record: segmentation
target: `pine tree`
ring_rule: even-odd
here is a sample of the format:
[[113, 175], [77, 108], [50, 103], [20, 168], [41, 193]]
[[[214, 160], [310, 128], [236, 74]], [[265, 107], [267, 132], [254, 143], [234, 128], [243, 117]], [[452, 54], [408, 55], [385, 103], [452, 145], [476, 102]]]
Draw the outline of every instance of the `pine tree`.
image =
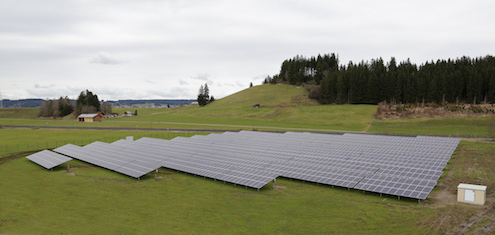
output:
[[98, 112], [102, 109], [101, 108], [100, 102], [97, 95], [88, 90], [81, 92], [76, 102], [77, 108], [77, 112], [78, 114], [90, 112]]
[[209, 89], [207, 83], [205, 83], [205, 86], [201, 85], [199, 91], [197, 101], [200, 106], [204, 106], [209, 103], [214, 101], [214, 99], [212, 96], [213, 99], [210, 99], [209, 93]]
[[58, 108], [59, 116], [64, 117], [62, 116], [66, 116], [72, 113], [73, 111], [73, 106], [70, 102], [70, 99], [66, 96], [65, 98], [61, 97], [59, 98], [58, 103]]

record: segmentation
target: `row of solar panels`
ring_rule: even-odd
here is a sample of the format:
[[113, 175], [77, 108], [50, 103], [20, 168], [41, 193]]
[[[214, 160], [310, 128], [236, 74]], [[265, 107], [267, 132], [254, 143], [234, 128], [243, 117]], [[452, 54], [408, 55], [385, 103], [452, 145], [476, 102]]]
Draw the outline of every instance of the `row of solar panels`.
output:
[[138, 178], [160, 167], [164, 167], [259, 189], [271, 181], [280, 176], [325, 184], [421, 199], [425, 199], [436, 183], [460, 140], [456, 138], [430, 137], [401, 137], [352, 134], [336, 135], [288, 132], [283, 134], [275, 133], [241, 131], [240, 133], [228, 132], [203, 136], [198, 135], [190, 138], [178, 137], [170, 140], [143, 138], [136, 141], [120, 140], [110, 144], [97, 142], [81, 147], [69, 144], [55, 149], [56, 152], [133, 177]]

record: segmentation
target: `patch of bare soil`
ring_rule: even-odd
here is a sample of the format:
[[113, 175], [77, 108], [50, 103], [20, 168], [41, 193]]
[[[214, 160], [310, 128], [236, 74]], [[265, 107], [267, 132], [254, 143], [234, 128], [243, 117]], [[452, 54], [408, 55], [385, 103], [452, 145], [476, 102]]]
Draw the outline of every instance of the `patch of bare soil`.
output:
[[[479, 146], [471, 146], [465, 145], [460, 148], [455, 156], [451, 159], [448, 171], [438, 183], [436, 187], [438, 190], [431, 193], [429, 197], [430, 200], [422, 205], [433, 208], [438, 215], [433, 219], [427, 219], [418, 226], [428, 227], [428, 233], [455, 234], [494, 234], [495, 228], [495, 147]], [[486, 185], [488, 186], [486, 203], [482, 206], [473, 205], [457, 202], [457, 185], [460, 183], [468, 183]]]
[[392, 105], [385, 102], [380, 102], [374, 117], [378, 119], [388, 119], [411, 118], [436, 118], [459, 117], [480, 117], [495, 116], [495, 106], [492, 104], [447, 104], [439, 105], [434, 103], [398, 104]]
[[275, 185], [274, 187], [274, 191], [275, 189], [276, 191], [286, 195], [288, 195], [285, 191], [281, 190], [287, 187], [285, 186], [281, 186]]

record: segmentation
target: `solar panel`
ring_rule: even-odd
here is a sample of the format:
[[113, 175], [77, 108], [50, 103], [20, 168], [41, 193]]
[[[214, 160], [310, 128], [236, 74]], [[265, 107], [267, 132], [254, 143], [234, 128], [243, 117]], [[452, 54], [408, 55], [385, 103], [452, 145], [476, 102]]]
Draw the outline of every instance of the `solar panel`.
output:
[[83, 147], [75, 146], [77, 145], [68, 144], [58, 148], [54, 149], [54, 151], [67, 155], [79, 160], [124, 174], [135, 178], [139, 178], [160, 167], [160, 160], [152, 161], [142, 156], [143, 154], [133, 156], [116, 150], [117, 146], [110, 147], [109, 144], [101, 142], [94, 142]]
[[39, 152], [38, 152], [28, 156], [26, 158], [42, 166], [47, 169], [50, 169], [54, 167], [69, 161], [73, 159], [72, 158], [64, 156], [60, 154], [55, 153], [48, 150], [44, 150]]
[[83, 147], [68, 145], [55, 149], [55, 151], [137, 178], [159, 167], [163, 167], [259, 189], [279, 176], [313, 182], [413, 198], [424, 199], [434, 187], [443, 170], [461, 140], [457, 138], [433, 137], [422, 136], [407, 137], [355, 134], [338, 135], [295, 132], [277, 133], [242, 131], [189, 137], [177, 137], [171, 140], [149, 138], [145, 137], [135, 141], [120, 140], [113, 143], [94, 142]]

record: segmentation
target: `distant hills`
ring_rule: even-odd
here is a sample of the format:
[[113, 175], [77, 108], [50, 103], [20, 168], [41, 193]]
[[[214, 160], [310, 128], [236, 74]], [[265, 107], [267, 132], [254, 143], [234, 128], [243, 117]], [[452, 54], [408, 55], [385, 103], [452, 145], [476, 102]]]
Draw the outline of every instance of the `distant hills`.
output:
[[2, 101], [4, 109], [5, 108], [25, 108], [40, 107], [41, 105], [44, 101], [43, 99], [25, 99], [15, 100], [3, 99]]
[[[154, 99], [150, 100], [128, 100], [106, 101], [111, 103], [113, 107], [166, 107], [167, 105], [174, 106], [179, 106], [191, 104], [192, 102], [196, 102], [196, 100], [188, 99], [180, 99], [174, 100], [170, 99]], [[2, 102], [4, 108], [27, 108], [40, 107], [45, 100], [41, 99], [23, 99], [15, 100], [3, 99]], [[71, 103], [75, 104], [76, 102], [75, 100], [71, 100]]]

